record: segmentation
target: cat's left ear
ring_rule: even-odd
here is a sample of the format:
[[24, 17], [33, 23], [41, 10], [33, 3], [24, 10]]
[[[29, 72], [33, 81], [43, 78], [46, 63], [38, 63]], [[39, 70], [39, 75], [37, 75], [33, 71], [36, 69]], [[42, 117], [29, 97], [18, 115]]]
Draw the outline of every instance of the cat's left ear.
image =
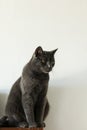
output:
[[54, 55], [58, 49], [58, 48], [54, 50], [52, 52]]
[[43, 51], [42, 47], [40, 46], [36, 48], [35, 53], [36, 58], [37, 57], [42, 55]]

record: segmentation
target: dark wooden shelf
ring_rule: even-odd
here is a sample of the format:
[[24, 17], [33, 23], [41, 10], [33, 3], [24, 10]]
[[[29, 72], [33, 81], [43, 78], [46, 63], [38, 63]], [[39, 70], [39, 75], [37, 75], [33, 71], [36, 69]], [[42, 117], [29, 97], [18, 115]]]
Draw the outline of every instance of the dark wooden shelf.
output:
[[4, 127], [6, 128], [0, 128], [0, 130], [43, 130], [43, 128], [10, 128], [12, 127], [8, 128]]

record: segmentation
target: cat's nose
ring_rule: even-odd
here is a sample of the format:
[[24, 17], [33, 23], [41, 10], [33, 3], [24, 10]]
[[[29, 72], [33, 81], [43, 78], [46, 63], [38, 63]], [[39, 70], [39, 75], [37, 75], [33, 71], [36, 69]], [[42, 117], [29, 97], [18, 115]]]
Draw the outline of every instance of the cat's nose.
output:
[[48, 61], [47, 64], [47, 69], [49, 73], [52, 69], [52, 67], [50, 63]]
[[49, 62], [47, 62], [48, 69], [49, 68], [51, 68], [51, 66]]
[[51, 65], [48, 65], [48, 68], [51, 68]]

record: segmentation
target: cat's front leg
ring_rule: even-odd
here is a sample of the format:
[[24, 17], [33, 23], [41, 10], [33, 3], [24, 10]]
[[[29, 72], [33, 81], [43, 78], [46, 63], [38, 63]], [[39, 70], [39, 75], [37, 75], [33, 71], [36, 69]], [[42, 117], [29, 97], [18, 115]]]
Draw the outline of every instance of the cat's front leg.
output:
[[24, 110], [27, 122], [28, 122], [29, 128], [36, 127], [37, 127], [37, 125], [34, 118], [34, 106], [32, 97], [28, 94], [24, 95], [26, 94], [22, 95], [22, 103]]
[[44, 97], [40, 97], [40, 98], [37, 103], [35, 109], [35, 119], [38, 127], [45, 127], [45, 123], [43, 121], [44, 114], [46, 103], [46, 98]]

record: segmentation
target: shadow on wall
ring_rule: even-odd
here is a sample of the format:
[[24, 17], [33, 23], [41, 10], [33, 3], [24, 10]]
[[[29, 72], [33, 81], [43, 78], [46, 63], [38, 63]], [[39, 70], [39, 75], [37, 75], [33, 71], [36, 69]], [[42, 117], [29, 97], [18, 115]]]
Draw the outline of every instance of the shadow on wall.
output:
[[5, 93], [0, 93], [0, 116], [3, 116], [4, 115], [5, 107], [7, 99], [7, 94]]
[[59, 130], [57, 129], [62, 130], [86, 130], [87, 128], [87, 87], [85, 88], [86, 87], [77, 88], [79, 87], [75, 88], [70, 88], [66, 87], [66, 88], [49, 87], [48, 96], [48, 97], [50, 104], [50, 112], [46, 120], [46, 129], [44, 130], [54, 130], [52, 129]]

